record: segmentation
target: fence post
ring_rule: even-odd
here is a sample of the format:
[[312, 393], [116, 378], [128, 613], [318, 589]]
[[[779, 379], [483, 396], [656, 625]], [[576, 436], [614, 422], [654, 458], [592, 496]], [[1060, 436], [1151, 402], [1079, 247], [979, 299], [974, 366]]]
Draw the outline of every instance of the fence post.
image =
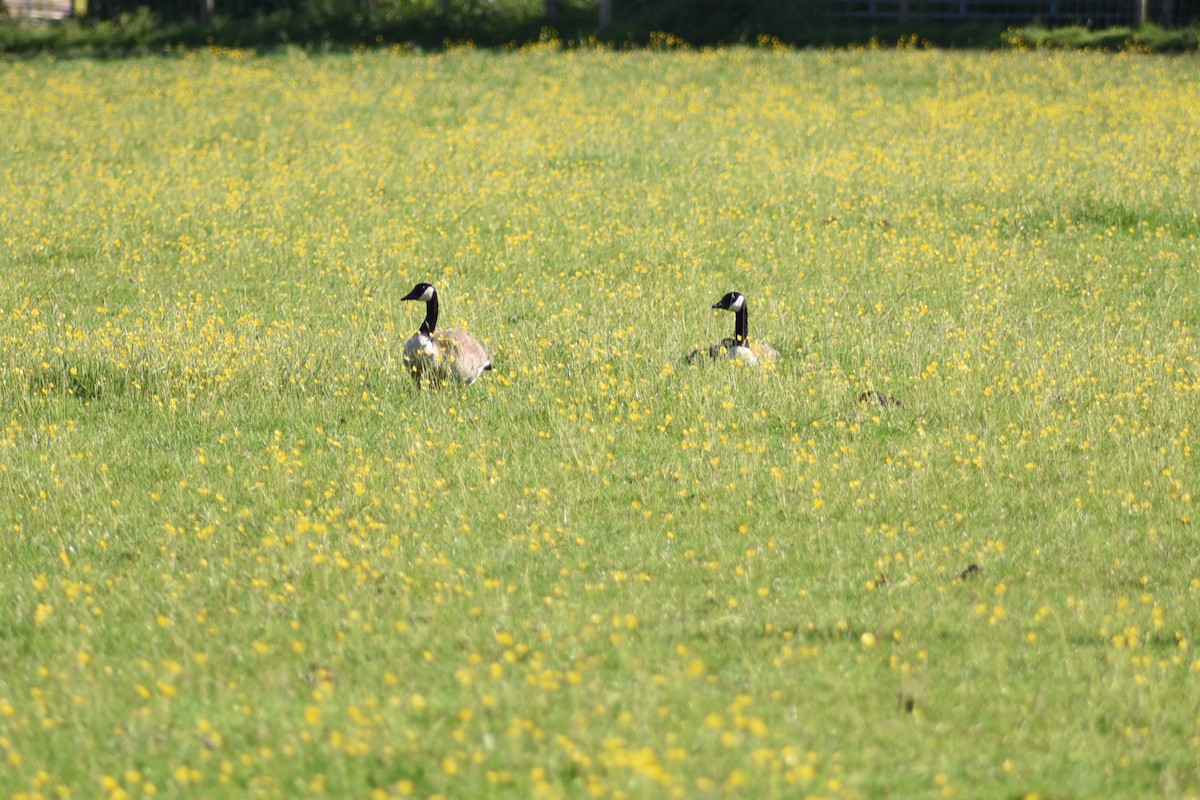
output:
[[1146, 21], [1148, 0], [1135, 0], [1134, 13], [1134, 27], [1141, 27]]

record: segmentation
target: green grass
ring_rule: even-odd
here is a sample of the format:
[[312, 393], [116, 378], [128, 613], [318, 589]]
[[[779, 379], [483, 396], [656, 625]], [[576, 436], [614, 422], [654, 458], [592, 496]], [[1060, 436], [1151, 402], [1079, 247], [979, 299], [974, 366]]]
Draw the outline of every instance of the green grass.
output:
[[[918, 50], [605, 52], [537, 47], [511, 53], [192, 53], [176, 59], [9, 63], [0, 82], [0, 460], [0, 795], [552, 797], [1200, 796], [1195, 515], [1200, 235], [1197, 61], [1063, 52], [962, 54]], [[483, 339], [497, 368], [473, 387], [418, 393], [399, 360], [421, 310], [397, 299], [422, 279], [439, 285], [444, 324], [462, 324]], [[686, 364], [685, 354], [731, 333], [732, 316], [708, 307], [731, 288], [751, 298], [751, 331], [784, 354], [776, 370]], [[899, 408], [858, 404], [867, 389], [898, 397]]]

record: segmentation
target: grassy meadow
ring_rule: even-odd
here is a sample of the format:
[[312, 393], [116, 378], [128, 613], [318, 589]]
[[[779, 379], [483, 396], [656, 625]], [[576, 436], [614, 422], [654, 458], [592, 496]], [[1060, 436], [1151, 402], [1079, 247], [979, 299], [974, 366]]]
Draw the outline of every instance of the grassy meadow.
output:
[[[1200, 546], [1196, 532], [1200, 413], [1200, 60], [1129, 55], [895, 50], [676, 49], [664, 38], [657, 50], [378, 51], [333, 55], [215, 51], [115, 61], [33, 59], [0, 64], [0, 696], [0, 795], [15, 797], [334, 797], [543, 798], [1200, 797]], [[399, 360], [423, 308], [397, 299], [422, 279], [439, 286], [443, 325], [463, 325], [486, 343], [496, 368], [473, 387], [418, 393]], [[750, 297], [750, 333], [782, 352], [776, 369], [686, 363], [687, 353], [733, 333], [733, 315], [709, 307], [732, 288]], [[864, 391], [886, 392], [902, 405], [860, 404]]]

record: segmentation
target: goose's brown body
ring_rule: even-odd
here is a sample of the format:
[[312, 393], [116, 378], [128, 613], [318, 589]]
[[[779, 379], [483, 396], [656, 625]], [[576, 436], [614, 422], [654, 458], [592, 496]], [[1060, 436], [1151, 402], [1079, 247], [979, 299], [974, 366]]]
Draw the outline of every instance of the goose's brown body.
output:
[[723, 359], [740, 360], [751, 366], [755, 366], [764, 361], [773, 361], [779, 358], [779, 354], [773, 347], [766, 343], [756, 342], [740, 345], [732, 338], [727, 338], [705, 349], [694, 350], [689, 357], [690, 362], [706, 357], [715, 360]]
[[481, 344], [467, 332], [454, 328], [437, 329], [430, 335], [419, 333], [413, 335], [405, 344], [404, 357], [405, 366], [419, 383], [425, 380], [440, 382], [451, 380], [469, 385], [474, 383], [484, 371], [491, 368], [490, 359]]

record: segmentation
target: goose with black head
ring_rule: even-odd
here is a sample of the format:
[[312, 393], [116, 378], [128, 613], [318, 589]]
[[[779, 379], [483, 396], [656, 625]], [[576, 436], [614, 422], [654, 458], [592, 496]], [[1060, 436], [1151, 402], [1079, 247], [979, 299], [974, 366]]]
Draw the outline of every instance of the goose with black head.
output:
[[418, 330], [405, 344], [403, 360], [406, 368], [415, 379], [419, 388], [425, 381], [439, 386], [448, 381], [469, 385], [474, 383], [483, 372], [493, 368], [487, 353], [482, 346], [471, 334], [456, 328], [438, 328], [439, 302], [437, 290], [430, 283], [419, 283], [401, 300], [423, 302], [426, 307], [426, 315]]
[[778, 359], [779, 355], [775, 349], [765, 342], [750, 340], [748, 332], [748, 299], [737, 291], [725, 294], [712, 308], [732, 311], [735, 315], [735, 329], [733, 338], [725, 338], [706, 349], [695, 349], [689, 357], [690, 361], [700, 360], [706, 357], [713, 360], [724, 359], [736, 360], [752, 366]]

